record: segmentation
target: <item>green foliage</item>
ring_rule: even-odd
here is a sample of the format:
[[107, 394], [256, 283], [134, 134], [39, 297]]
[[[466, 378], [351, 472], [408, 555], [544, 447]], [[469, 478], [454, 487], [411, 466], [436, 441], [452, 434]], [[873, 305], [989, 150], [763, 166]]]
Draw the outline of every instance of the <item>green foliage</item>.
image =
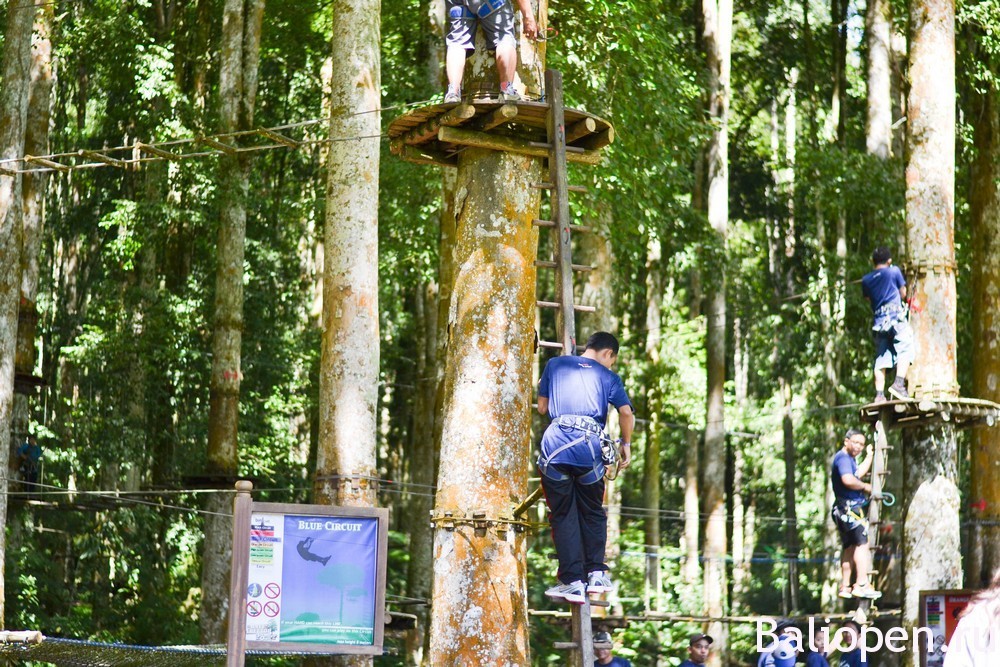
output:
[[[563, 71], [567, 102], [609, 118], [618, 134], [600, 168], [571, 167], [570, 182], [588, 184], [593, 196], [573, 199], [573, 215], [590, 223], [610, 211], [614, 293], [623, 347], [620, 369], [641, 412], [635, 464], [622, 478], [622, 552], [614, 573], [626, 613], [642, 613], [645, 572], [641, 471], [647, 438], [657, 436], [661, 448], [660, 559], [664, 610], [701, 613], [701, 583], [684, 581], [680, 570], [687, 434], [704, 426], [705, 372], [703, 290], [725, 274], [728, 301], [727, 420], [730, 469], [741, 455], [743, 507], [755, 511], [749, 583], [730, 607], [749, 613], [781, 613], [787, 577], [781, 379], [791, 386], [802, 609], [817, 610], [827, 563], [826, 465], [836, 445], [827, 434], [855, 424], [852, 405], [870, 394], [868, 310], [857, 285], [874, 244], [897, 245], [904, 223], [903, 157], [882, 161], [865, 154], [864, 58], [857, 9], [852, 7], [843, 137], [834, 140], [829, 3], [747, 3], [737, 8], [734, 29], [729, 155], [730, 230], [723, 245], [695, 205], [696, 174], [710, 126], [703, 107], [704, 64], [692, 9], [686, 3], [586, 0], [551, 6], [548, 65]], [[198, 641], [203, 495], [185, 491], [205, 469], [219, 202], [214, 158], [125, 170], [93, 169], [49, 177], [42, 269], [39, 373], [49, 384], [31, 410], [45, 451], [44, 483], [78, 492], [41, 498], [66, 503], [48, 514], [12, 496], [7, 573], [9, 626], [41, 627], [47, 634], [160, 644]], [[317, 254], [325, 218], [325, 149], [313, 144], [295, 151], [273, 150], [254, 156], [248, 205], [240, 429], [240, 473], [257, 478], [261, 500], [307, 502], [317, 436], [319, 339]], [[216, 126], [221, 1], [176, 3], [172, 22], [161, 21], [150, 1], [70, 0], [59, 4], [53, 41], [58, 73], [52, 108], [51, 151], [72, 151], [210, 133]], [[410, 477], [414, 400], [429, 378], [417, 377], [418, 293], [437, 278], [441, 171], [396, 160], [382, 144], [379, 231], [381, 362], [379, 463], [382, 475], [405, 481]], [[274, 127], [324, 116], [323, 66], [335, 54], [329, 40], [333, 6], [325, 0], [267, 2], [255, 124]], [[998, 0], [968, 1], [958, 5], [959, 106], [956, 237], [959, 266], [968, 269], [971, 253], [966, 196], [975, 148], [969, 119], [978, 94], [997, 89], [1000, 25]], [[382, 127], [404, 108], [440, 93], [439, 74], [426, 67], [435, 46], [425, 30], [426, 2], [387, 0], [382, 5]], [[694, 624], [635, 622], [615, 637], [636, 666], [679, 662]], [[410, 513], [406, 494], [384, 494], [394, 509], [388, 586], [391, 595], [405, 595]], [[552, 609], [542, 592], [552, 582], [551, 540], [539, 534], [529, 550], [529, 608]], [[563, 664], [550, 643], [567, 638], [566, 626], [532, 618], [532, 651], [536, 664]], [[960, 382], [969, 385], [968, 326], [960, 317]], [[646, 326], [650, 270], [661, 302], [661, 321]], [[824, 360], [832, 341], [839, 381], [828, 404]], [[733, 625], [734, 656], [748, 657], [752, 640], [745, 626]], [[970, 303], [969, 271], [958, 271], [960, 303]], [[904, 30], [905, 3], [894, 2], [897, 29]], [[311, 140], [326, 135], [322, 122], [304, 131]], [[647, 249], [656, 240], [663, 258], [651, 264]], [[827, 315], [843, 302], [840, 324]], [[792, 70], [799, 75], [792, 109]], [[398, 655], [379, 664], [403, 664]]]

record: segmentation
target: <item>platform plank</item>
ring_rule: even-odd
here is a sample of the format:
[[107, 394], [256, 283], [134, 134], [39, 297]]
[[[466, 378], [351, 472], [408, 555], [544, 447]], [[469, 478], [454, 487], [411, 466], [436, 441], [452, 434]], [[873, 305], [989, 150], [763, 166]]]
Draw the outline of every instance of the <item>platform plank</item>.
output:
[[[464, 133], [440, 133], [434, 130], [451, 125], [450, 119], [456, 108], [470, 105], [476, 112], [470, 117], [461, 119], [461, 124], [471, 128], [483, 128], [481, 134], [488, 134], [496, 146], [516, 145], [520, 148], [531, 142], [545, 142], [548, 103], [528, 100], [504, 104], [500, 100], [483, 98], [461, 103], [435, 104], [412, 109], [391, 121], [387, 132], [394, 153], [405, 160], [420, 163], [446, 165], [457, 163], [456, 156], [468, 143], [469, 136]], [[569, 161], [593, 164], [599, 161], [599, 151], [614, 139], [614, 129], [609, 121], [579, 109], [565, 109], [565, 126], [574, 130], [567, 146], [570, 152]], [[504, 119], [516, 105], [517, 115], [508, 119]], [[462, 138], [461, 142], [451, 139]], [[404, 145], [412, 150], [404, 150]]]

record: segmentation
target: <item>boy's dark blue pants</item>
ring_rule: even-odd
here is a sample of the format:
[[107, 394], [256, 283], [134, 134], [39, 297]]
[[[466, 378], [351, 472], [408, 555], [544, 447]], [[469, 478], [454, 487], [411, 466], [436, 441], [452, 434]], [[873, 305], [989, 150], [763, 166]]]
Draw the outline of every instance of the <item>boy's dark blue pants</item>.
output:
[[605, 482], [603, 478], [595, 483], [587, 485], [580, 484], [576, 479], [593, 472], [593, 468], [551, 463], [550, 467], [570, 477], [559, 482], [542, 475], [541, 481], [549, 510], [549, 520], [559, 562], [558, 578], [564, 585], [576, 581], [587, 582], [589, 572], [608, 569], [604, 562], [607, 536], [607, 515], [603, 505]]

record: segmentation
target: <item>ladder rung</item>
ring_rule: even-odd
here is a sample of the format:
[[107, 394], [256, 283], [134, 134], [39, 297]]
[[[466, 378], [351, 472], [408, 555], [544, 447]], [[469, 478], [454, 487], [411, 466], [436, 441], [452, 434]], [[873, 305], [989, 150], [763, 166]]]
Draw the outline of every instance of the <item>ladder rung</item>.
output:
[[566, 650], [575, 649], [579, 648], [579, 642], [554, 642], [553, 647], [557, 650]]
[[558, 342], [552, 341], [543, 341], [538, 341], [538, 346], [544, 348], [559, 349], [563, 349], [563, 344]]
[[[548, 308], [560, 308], [562, 304], [557, 302], [543, 301], [536, 301], [536, 305], [539, 307]], [[578, 312], [596, 312], [596, 307], [573, 304], [573, 309]]]
[[[534, 226], [549, 228], [553, 228], [557, 225], [554, 221], [536, 219], [532, 221]], [[574, 232], [589, 233], [593, 231], [593, 227], [586, 225], [570, 225], [570, 230]]]
[[591, 599], [589, 604], [593, 607], [611, 607], [611, 602], [604, 600], [597, 600]]
[[[536, 260], [534, 264], [539, 268], [558, 268], [558, 263], [554, 261]], [[597, 268], [591, 265], [571, 264], [572, 270], [582, 272], [588, 272]]]
[[[556, 186], [551, 182], [542, 182], [538, 183], [533, 183], [530, 187], [537, 189], [547, 189], [551, 190]], [[588, 193], [588, 188], [584, 186], [570, 185], [566, 188], [571, 192]]]

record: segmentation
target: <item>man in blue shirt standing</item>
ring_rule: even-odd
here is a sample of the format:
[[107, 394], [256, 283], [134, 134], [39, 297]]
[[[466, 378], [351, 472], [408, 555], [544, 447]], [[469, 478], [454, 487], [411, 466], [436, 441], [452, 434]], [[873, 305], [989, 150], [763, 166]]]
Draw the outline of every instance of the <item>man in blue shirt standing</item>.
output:
[[710, 653], [710, 646], [714, 641], [712, 637], [706, 634], [700, 633], [696, 633], [690, 637], [688, 649], [689, 657], [678, 667], [703, 667], [707, 661]]
[[909, 399], [905, 383], [907, 371], [914, 358], [913, 335], [903, 306], [907, 291], [906, 282], [901, 271], [892, 264], [890, 251], [884, 247], [877, 247], [872, 255], [874, 270], [862, 277], [862, 290], [865, 297], [869, 301], [873, 311], [873, 327], [875, 346], [874, 377], [876, 392], [874, 403], [885, 402], [886, 369], [896, 367], [895, 379], [888, 392], [898, 399]]
[[552, 358], [546, 365], [539, 383], [538, 412], [551, 418], [551, 423], [543, 434], [537, 463], [549, 510], [550, 525], [559, 563], [558, 578], [560, 583], [545, 592], [548, 597], [582, 605], [588, 593], [596, 594], [612, 591], [612, 584], [604, 562], [607, 533], [607, 515], [603, 506], [605, 462], [601, 451], [609, 403], [618, 410], [621, 433], [621, 467], [627, 467], [631, 461], [630, 442], [634, 424], [633, 409], [620, 377], [611, 370], [618, 357], [619, 343], [611, 333], [598, 332], [589, 337], [583, 355], [569, 355]]
[[[869, 579], [871, 568], [871, 555], [868, 543], [868, 523], [865, 510], [873, 486], [861, 480], [869, 473], [873, 460], [872, 446], [867, 446], [867, 456], [859, 466], [856, 459], [866, 447], [866, 437], [861, 431], [853, 428], [846, 432], [842, 448], [833, 458], [831, 469], [831, 480], [836, 499], [831, 513], [838, 530], [843, 548], [841, 558], [842, 579], [839, 596], [843, 598], [854, 597], [876, 599], [882, 595], [874, 589]], [[856, 574], [855, 584], [851, 586], [852, 564]]]

